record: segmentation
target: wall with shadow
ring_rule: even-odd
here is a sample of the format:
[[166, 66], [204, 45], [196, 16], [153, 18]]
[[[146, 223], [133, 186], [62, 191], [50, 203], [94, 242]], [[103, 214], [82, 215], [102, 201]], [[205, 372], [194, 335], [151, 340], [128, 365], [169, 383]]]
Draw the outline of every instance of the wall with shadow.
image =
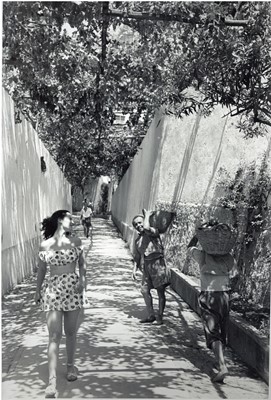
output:
[[[234, 177], [241, 163], [248, 164], [254, 161], [259, 166], [268, 147], [268, 136], [249, 139], [245, 139], [235, 126], [238, 121], [236, 117], [224, 117], [226, 111], [218, 106], [209, 117], [204, 117], [197, 113], [180, 119], [164, 115], [162, 110], [157, 112], [146, 136], [143, 141], [139, 150], [113, 196], [112, 203], [112, 218], [133, 252], [133, 246], [135, 235], [131, 222], [134, 215], [141, 212], [142, 208], [172, 210], [177, 212], [178, 217], [173, 224], [173, 231], [169, 230], [165, 237], [165, 241], [169, 238], [176, 249], [171, 249], [171, 258], [173, 252], [176, 261], [179, 257], [178, 265], [183, 264], [183, 257], [179, 258], [182, 250], [179, 246], [180, 241], [186, 245], [191, 237], [196, 223], [200, 218], [206, 217], [215, 209], [217, 193], [217, 171], [225, 170], [229, 176]], [[216, 215], [226, 222], [231, 222], [231, 214], [217, 207]]]
[[[3, 101], [2, 118], [2, 234], [2, 292], [5, 293], [24, 278], [32, 273], [36, 265], [36, 251], [41, 238], [40, 231], [40, 223], [44, 217], [48, 216], [58, 209], [67, 209], [71, 211], [71, 187], [61, 171], [41, 141], [30, 123], [22, 116], [22, 123], [15, 124], [14, 104], [10, 96], [3, 89], [2, 94]], [[40, 159], [43, 155], [46, 166], [46, 171], [42, 172]]]

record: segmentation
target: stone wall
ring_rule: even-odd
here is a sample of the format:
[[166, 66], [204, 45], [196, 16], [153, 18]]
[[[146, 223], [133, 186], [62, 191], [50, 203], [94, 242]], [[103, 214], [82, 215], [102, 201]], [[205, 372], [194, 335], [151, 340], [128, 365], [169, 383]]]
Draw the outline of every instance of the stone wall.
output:
[[[37, 251], [41, 238], [40, 223], [43, 218], [50, 215], [58, 209], [66, 209], [71, 211], [71, 188], [61, 171], [44, 146], [30, 123], [23, 116], [21, 123], [15, 124], [14, 103], [8, 94], [3, 89], [2, 96], [3, 101], [2, 116], [2, 237], [2, 293], [5, 293], [27, 276], [31, 275], [37, 265]], [[41, 166], [41, 157], [45, 157], [46, 171], [42, 173]]]
[[224, 118], [224, 109], [217, 107], [210, 117], [201, 117], [197, 115], [193, 115], [180, 119], [163, 115], [162, 112], [157, 112], [136, 156], [113, 196], [112, 205], [112, 214], [123, 232], [131, 225], [132, 217], [143, 208], [154, 208], [157, 202], [173, 203], [178, 202], [198, 204], [209, 204], [212, 200], [216, 189], [215, 180], [217, 171], [224, 168], [233, 177], [241, 162], [246, 163], [253, 161], [259, 162], [268, 146], [268, 137], [263, 137], [251, 139], [244, 139], [242, 134], [236, 128], [236, 118]]
[[[177, 217], [164, 237], [167, 259], [176, 267], [185, 273], [198, 274], [196, 265], [191, 265], [186, 257], [186, 247], [194, 232], [196, 223], [211, 216], [217, 217], [223, 222], [233, 223], [236, 218], [236, 212], [229, 207], [222, 207], [221, 199], [227, 195], [228, 189], [225, 185], [236, 177], [241, 169], [245, 171], [252, 165], [256, 174], [260, 171], [264, 158], [267, 163], [267, 171], [271, 177], [270, 144], [271, 131], [267, 136], [250, 139], [245, 139], [236, 127], [237, 118], [224, 117], [225, 110], [218, 106], [209, 117], [194, 115], [179, 119], [163, 115], [162, 111], [157, 112], [137, 154], [113, 196], [112, 205], [112, 218], [133, 252], [134, 241], [136, 234], [131, 225], [132, 218], [144, 208], [173, 210], [177, 212]], [[237, 256], [243, 264], [244, 247], [242, 242], [247, 220], [237, 221], [240, 229], [239, 241], [235, 250]], [[258, 244], [247, 251], [245, 263], [249, 264], [257, 263], [259, 248]], [[237, 217], [241, 219], [246, 213], [247, 203], [240, 204]], [[243, 180], [248, 192], [251, 188], [247, 175], [243, 175]], [[266, 247], [269, 240], [265, 239], [265, 248], [261, 250], [266, 260]], [[267, 280], [268, 270], [265, 264], [263, 279]], [[266, 222], [261, 229], [266, 229]]]

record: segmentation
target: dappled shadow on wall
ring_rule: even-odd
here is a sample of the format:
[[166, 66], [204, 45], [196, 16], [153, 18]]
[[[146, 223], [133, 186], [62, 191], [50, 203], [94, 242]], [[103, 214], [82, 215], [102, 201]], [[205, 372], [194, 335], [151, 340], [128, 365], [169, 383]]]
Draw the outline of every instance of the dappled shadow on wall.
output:
[[[32, 251], [37, 244], [34, 238], [40, 238], [40, 221], [58, 208], [68, 208], [68, 201], [69, 187], [57, 165], [52, 159], [30, 124], [23, 117], [21, 123], [15, 125], [14, 118], [14, 106], [10, 97], [5, 93], [3, 105], [3, 157], [4, 164], [2, 209], [3, 239], [3, 251], [6, 251], [7, 262], [4, 266], [3, 272], [5, 281], [4, 290], [13, 285], [32, 272], [35, 264]], [[44, 154], [45, 171], [41, 164], [41, 154]]]

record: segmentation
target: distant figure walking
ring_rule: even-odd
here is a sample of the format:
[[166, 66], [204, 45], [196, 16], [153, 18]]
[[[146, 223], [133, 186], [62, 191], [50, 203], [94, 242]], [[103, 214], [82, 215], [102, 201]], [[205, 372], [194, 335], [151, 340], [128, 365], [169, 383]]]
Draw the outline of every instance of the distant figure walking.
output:
[[[165, 290], [170, 283], [170, 271], [166, 266], [164, 258], [164, 252], [162, 243], [158, 229], [150, 226], [149, 219], [152, 213], [143, 209], [143, 215], [137, 215], [134, 217], [132, 222], [139, 235], [135, 242], [136, 249], [137, 253], [135, 259], [135, 263], [132, 276], [135, 281], [136, 277], [136, 273], [139, 268], [143, 274], [142, 279], [141, 290], [147, 309], [147, 317], [139, 322], [143, 323], [152, 323], [156, 320], [157, 325], [163, 325], [163, 315], [166, 303]], [[158, 294], [159, 302], [159, 311], [156, 318], [153, 307], [153, 301], [151, 293], [151, 289], [156, 289]]]
[[[57, 366], [59, 349], [62, 333], [62, 321], [64, 317], [64, 328], [66, 339], [67, 363], [67, 372], [66, 377], [68, 381], [73, 381], [77, 379], [77, 371], [74, 365], [74, 361], [76, 345], [77, 325], [80, 309], [88, 303], [85, 293], [86, 289], [86, 268], [81, 239], [74, 237], [67, 237], [66, 232], [70, 231], [70, 226], [72, 218], [68, 210], [58, 210], [52, 214], [52, 216], [43, 220], [42, 225], [42, 229], [45, 240], [41, 244], [39, 254], [39, 263], [37, 279], [37, 286], [35, 298], [36, 304], [40, 304], [42, 308], [46, 313], [47, 324], [49, 335], [48, 357], [49, 377], [49, 383], [45, 393], [45, 398], [55, 398], [57, 394], [56, 386]], [[46, 282], [44, 281], [48, 265], [50, 269], [50, 276]], [[79, 266], [79, 277], [75, 271], [77, 262]]]
[[88, 238], [89, 236], [90, 231], [91, 233], [91, 239], [92, 237], [92, 228], [93, 230], [92, 223], [92, 218], [93, 212], [92, 208], [87, 201], [85, 201], [80, 215], [81, 222], [83, 226], [84, 232], [85, 237]]
[[190, 242], [188, 246], [189, 255], [193, 257], [198, 262], [200, 270], [201, 291], [198, 300], [201, 312], [201, 316], [203, 324], [207, 347], [213, 351], [216, 359], [215, 368], [219, 371], [212, 379], [213, 382], [223, 382], [224, 378], [228, 372], [224, 357], [224, 349], [227, 343], [228, 325], [229, 313], [230, 309], [229, 304], [229, 295], [231, 287], [231, 278], [236, 278], [237, 274], [235, 267], [235, 260], [230, 254], [222, 255], [215, 255], [207, 254], [206, 252], [195, 247], [198, 241], [196, 234]]

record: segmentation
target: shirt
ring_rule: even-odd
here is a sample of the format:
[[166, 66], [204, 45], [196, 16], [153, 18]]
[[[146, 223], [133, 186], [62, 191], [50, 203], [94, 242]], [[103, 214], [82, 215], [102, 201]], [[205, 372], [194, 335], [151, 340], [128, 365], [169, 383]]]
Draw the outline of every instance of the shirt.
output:
[[218, 256], [213, 256], [195, 247], [191, 247], [188, 251], [193, 258], [199, 263], [200, 271], [201, 291], [226, 291], [230, 290], [230, 277], [231, 271], [235, 264], [235, 260], [230, 254]]
[[81, 211], [81, 217], [82, 215], [83, 219], [91, 217], [92, 213], [92, 209], [88, 207], [86, 211], [83, 207]]
[[154, 259], [156, 259], [164, 256], [163, 246], [161, 242], [160, 236], [158, 231], [157, 229], [155, 233], [148, 234], [144, 232], [144, 233], [139, 235], [135, 242], [135, 246], [137, 251], [137, 263], [139, 263], [139, 259], [144, 258], [149, 260]]

